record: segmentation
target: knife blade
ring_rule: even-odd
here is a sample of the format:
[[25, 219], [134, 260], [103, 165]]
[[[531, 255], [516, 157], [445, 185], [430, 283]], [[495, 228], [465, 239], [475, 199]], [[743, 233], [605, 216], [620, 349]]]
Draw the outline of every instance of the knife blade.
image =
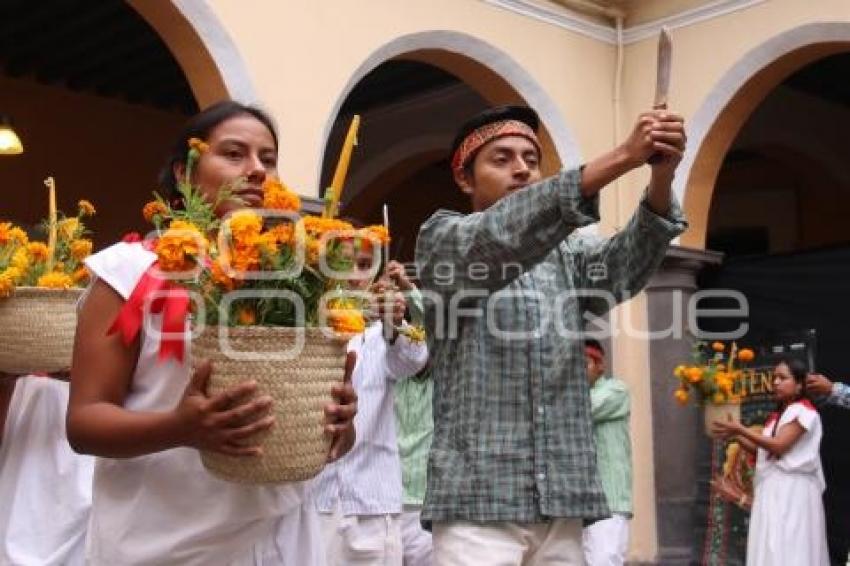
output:
[[[653, 109], [666, 109], [667, 107], [670, 82], [670, 74], [672, 59], [672, 44], [669, 30], [666, 26], [662, 26], [660, 33], [658, 43], [655, 97], [654, 95]], [[658, 163], [664, 159], [662, 154], [658, 153], [654, 153], [646, 162], [652, 164]]]
[[661, 29], [658, 42], [656, 85], [653, 107], [656, 109], [662, 109], [667, 107], [670, 82], [670, 75], [672, 59], [672, 43], [668, 28], [666, 26]]

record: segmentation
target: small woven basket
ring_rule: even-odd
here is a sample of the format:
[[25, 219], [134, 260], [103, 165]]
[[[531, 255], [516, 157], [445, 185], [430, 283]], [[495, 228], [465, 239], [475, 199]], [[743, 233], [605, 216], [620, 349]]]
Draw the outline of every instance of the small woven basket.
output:
[[740, 421], [741, 417], [741, 409], [739, 403], [726, 403], [718, 404], [706, 403], [704, 406], [704, 421], [705, 433], [712, 438], [716, 438], [712, 431], [712, 424], [717, 421], [726, 423], [730, 417], [734, 420]]
[[[332, 400], [331, 386], [343, 381], [347, 339], [334, 337], [320, 328], [261, 327], [257, 326], [229, 327], [208, 326], [193, 339], [193, 356], [211, 360], [213, 367], [209, 389], [211, 394], [248, 380], [255, 380], [258, 384], [257, 395], [268, 395], [274, 399], [273, 411], [277, 421], [270, 431], [263, 433], [260, 444], [263, 449], [262, 457], [235, 457], [213, 452], [202, 451], [202, 463], [214, 476], [233, 482], [251, 484], [279, 483], [309, 479], [319, 473], [325, 464], [331, 441], [324, 433], [324, 406]], [[282, 355], [291, 349], [296, 355]]]
[[18, 375], [43, 372], [52, 373], [70, 369], [77, 318], [77, 303], [84, 290], [77, 288], [64, 290], [23, 286], [16, 288], [12, 297], [0, 299], [0, 367], [0, 371]]

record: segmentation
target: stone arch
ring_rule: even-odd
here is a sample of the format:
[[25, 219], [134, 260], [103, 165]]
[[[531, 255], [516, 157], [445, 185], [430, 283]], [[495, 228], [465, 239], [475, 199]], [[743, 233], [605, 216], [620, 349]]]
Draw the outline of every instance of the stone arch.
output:
[[194, 0], [173, 0], [169, 2], [147, 2], [143, 0], [130, 0], [129, 4], [154, 28], [182, 68], [200, 108], [204, 108], [221, 99], [230, 98], [245, 103], [259, 103], [258, 98], [247, 67], [231, 37], [207, 3]]
[[681, 239], [684, 245], [701, 248], [705, 246], [711, 201], [715, 183], [725, 155], [749, 116], [773, 89], [795, 71], [821, 58], [850, 49], [850, 24], [837, 22], [824, 22], [803, 25], [784, 32], [764, 42], [747, 53], [720, 79], [689, 122], [689, 145], [673, 189], [683, 204], [691, 226]]
[[[530, 74], [506, 53], [484, 41], [470, 35], [453, 31], [438, 30], [420, 32], [398, 37], [374, 51], [354, 72], [337, 99], [325, 125], [320, 151], [323, 159], [333, 125], [343, 104], [356, 85], [370, 72], [384, 62], [394, 59], [412, 60], [436, 66], [455, 75], [492, 104], [524, 103], [536, 108], [541, 118], [541, 140], [546, 155], [552, 156], [545, 165], [548, 172], [553, 172], [563, 165], [576, 165], [580, 163], [580, 153], [574, 137], [556, 104]], [[323, 160], [319, 159], [317, 179], [321, 177]], [[411, 156], [399, 156], [401, 160]]]

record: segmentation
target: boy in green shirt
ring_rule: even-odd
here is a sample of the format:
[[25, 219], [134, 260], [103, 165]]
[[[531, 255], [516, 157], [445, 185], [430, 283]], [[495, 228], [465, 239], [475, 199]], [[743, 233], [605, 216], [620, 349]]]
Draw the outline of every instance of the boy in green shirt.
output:
[[590, 390], [591, 412], [596, 448], [598, 472], [613, 517], [593, 523], [584, 529], [583, 540], [585, 559], [588, 566], [615, 565], [624, 564], [628, 547], [629, 533], [629, 521], [632, 515], [632, 477], [631, 446], [629, 430], [630, 405], [629, 394], [626, 384], [605, 374], [604, 350], [598, 341], [590, 339], [585, 341], [585, 353]]

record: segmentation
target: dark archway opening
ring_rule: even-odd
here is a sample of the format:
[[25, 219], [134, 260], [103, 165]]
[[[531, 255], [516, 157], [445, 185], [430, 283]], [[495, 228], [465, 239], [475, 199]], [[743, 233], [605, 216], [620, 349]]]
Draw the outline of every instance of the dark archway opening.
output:
[[[850, 215], [850, 163], [843, 134], [850, 125], [850, 89], [845, 78], [850, 71], [850, 53], [839, 53], [819, 60], [798, 70], [779, 85], [750, 116], [727, 154], [715, 186], [708, 226], [707, 247], [727, 254], [722, 267], [702, 277], [703, 288], [740, 290], [748, 299], [750, 331], [744, 340], [758, 345], [781, 342], [783, 337], [815, 329], [813, 368], [837, 381], [850, 380], [850, 361], [846, 354], [847, 337], [845, 320], [850, 316], [850, 302], [845, 289], [850, 270], [850, 235], [846, 220]], [[846, 435], [850, 428], [850, 412], [821, 404], [824, 434], [820, 450], [828, 485], [824, 499], [827, 515], [829, 544], [833, 563], [845, 563], [850, 542], [850, 523], [846, 510], [850, 504], [850, 456], [846, 450]], [[731, 328], [708, 320], [703, 327], [718, 331]]]

